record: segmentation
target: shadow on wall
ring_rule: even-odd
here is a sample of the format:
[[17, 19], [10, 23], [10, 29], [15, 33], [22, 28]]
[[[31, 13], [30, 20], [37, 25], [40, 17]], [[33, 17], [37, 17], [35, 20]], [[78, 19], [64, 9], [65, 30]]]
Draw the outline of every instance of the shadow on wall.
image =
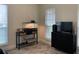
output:
[[45, 25], [39, 25], [38, 29], [38, 33], [40, 34], [38, 34], [40, 39], [45, 39], [45, 33], [46, 29], [45, 31]]

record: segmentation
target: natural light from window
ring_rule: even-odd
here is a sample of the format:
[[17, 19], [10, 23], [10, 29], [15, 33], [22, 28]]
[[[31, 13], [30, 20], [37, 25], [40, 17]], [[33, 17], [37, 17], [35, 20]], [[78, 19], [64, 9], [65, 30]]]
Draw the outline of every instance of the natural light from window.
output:
[[52, 25], [55, 24], [55, 8], [52, 9], [52, 8], [48, 9], [47, 9], [45, 13], [45, 19], [46, 31], [46, 38], [47, 40], [51, 40], [51, 35], [52, 29]]
[[7, 44], [8, 40], [8, 36], [7, 33], [8, 35], [7, 30], [8, 32], [7, 28], [8, 30], [7, 26], [8, 28], [7, 23], [7, 5], [0, 5], [0, 45], [4, 45]]

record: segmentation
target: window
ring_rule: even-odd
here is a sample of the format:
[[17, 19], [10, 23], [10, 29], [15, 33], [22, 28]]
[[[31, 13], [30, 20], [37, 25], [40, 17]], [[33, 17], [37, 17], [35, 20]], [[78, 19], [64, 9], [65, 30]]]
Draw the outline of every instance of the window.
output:
[[55, 9], [53, 8], [54, 9], [50, 9], [46, 10], [45, 15], [45, 19], [46, 31], [46, 39], [51, 40], [51, 35], [52, 29], [52, 25], [55, 24]]
[[7, 5], [0, 5], [0, 45], [2, 45], [6, 44], [8, 39], [7, 32]]

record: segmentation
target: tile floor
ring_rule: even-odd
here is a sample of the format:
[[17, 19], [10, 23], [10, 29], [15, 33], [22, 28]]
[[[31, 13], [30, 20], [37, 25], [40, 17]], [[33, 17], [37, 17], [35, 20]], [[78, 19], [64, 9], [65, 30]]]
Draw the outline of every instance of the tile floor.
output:
[[8, 50], [9, 55], [10, 54], [66, 54], [63, 52], [59, 51], [47, 44], [43, 43], [38, 43], [38, 44], [30, 46], [29, 46], [22, 48], [19, 50], [15, 48], [16, 49]]

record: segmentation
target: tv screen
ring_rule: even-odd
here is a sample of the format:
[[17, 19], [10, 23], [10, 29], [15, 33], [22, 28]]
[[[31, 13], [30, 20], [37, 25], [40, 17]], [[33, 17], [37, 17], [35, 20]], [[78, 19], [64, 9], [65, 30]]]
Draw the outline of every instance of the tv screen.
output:
[[71, 32], [72, 34], [73, 27], [72, 29], [73, 25], [72, 27], [72, 22], [61, 22], [60, 28], [61, 26], [61, 31], [67, 32]]

